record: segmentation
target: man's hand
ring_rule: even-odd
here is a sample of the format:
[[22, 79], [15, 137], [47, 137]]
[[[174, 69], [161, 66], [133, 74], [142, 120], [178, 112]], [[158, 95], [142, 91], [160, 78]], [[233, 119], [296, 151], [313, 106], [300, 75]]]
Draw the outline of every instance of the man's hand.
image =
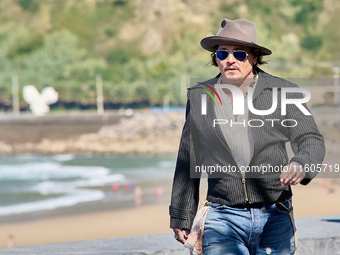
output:
[[[183, 244], [184, 244], [186, 240], [188, 235], [190, 234], [190, 230], [186, 229], [182, 229], [174, 228], [173, 229], [175, 236], [174, 236], [177, 241]], [[184, 235], [182, 231], [184, 230], [186, 234], [186, 238]]]
[[291, 163], [285, 166], [280, 176], [281, 185], [285, 186], [290, 185], [295, 185], [299, 183], [304, 179], [306, 175], [305, 171], [302, 166], [302, 165], [296, 162], [292, 161]]

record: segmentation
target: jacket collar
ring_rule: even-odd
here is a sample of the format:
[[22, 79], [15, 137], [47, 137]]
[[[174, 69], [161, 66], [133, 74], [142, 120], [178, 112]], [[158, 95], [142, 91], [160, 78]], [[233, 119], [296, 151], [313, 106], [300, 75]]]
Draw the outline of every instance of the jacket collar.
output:
[[[207, 100], [207, 119], [212, 128], [214, 133], [229, 152], [230, 154], [230, 147], [229, 147], [227, 142], [224, 137], [224, 136], [220, 127], [220, 125], [215, 125], [217, 126], [213, 127], [214, 119], [216, 119], [216, 115], [214, 105], [214, 101], [212, 100]], [[253, 101], [267, 88], [269, 87], [266, 80], [266, 73], [261, 70], [258, 73], [259, 77], [258, 78], [253, 97]], [[197, 85], [195, 87], [199, 88], [203, 88], [207, 89], [211, 91], [212, 95], [214, 95], [214, 93], [211, 89], [204, 85], [204, 84], [208, 84], [212, 87], [214, 87], [218, 80], [221, 75], [221, 73], [214, 78]], [[220, 101], [216, 101], [217, 104]], [[254, 149], [255, 151], [255, 146]]]
[[[266, 73], [260, 69], [258, 69], [258, 77], [259, 75], [257, 82], [253, 96], [253, 102], [266, 88], [271, 87], [267, 84], [266, 79]], [[218, 80], [221, 75], [221, 73], [219, 73], [215, 78], [211, 79], [200, 84], [197, 85], [200, 87], [205, 85], [203, 84], [207, 84], [213, 87], [214, 87]], [[208, 89], [210, 90], [209, 87]]]

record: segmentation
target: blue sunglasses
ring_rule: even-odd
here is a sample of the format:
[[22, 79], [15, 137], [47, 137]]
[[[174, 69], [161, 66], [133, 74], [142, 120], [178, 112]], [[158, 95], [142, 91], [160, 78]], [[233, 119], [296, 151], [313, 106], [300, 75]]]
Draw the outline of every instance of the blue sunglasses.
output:
[[217, 50], [215, 54], [220, 61], [227, 59], [229, 55], [229, 53], [232, 53], [235, 59], [239, 61], [243, 61], [244, 62], [247, 58], [249, 54], [247, 52], [240, 50]]

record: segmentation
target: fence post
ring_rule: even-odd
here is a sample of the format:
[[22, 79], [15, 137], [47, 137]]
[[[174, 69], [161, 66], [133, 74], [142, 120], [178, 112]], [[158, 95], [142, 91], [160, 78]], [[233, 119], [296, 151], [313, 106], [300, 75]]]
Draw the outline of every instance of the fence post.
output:
[[20, 113], [20, 109], [19, 94], [19, 90], [18, 79], [17, 75], [13, 75], [15, 76], [12, 76], [12, 102], [13, 114], [15, 115], [19, 115]]
[[103, 115], [104, 113], [104, 106], [102, 82], [102, 78], [100, 74], [97, 74], [96, 77], [96, 82], [97, 100], [97, 112], [99, 115]]

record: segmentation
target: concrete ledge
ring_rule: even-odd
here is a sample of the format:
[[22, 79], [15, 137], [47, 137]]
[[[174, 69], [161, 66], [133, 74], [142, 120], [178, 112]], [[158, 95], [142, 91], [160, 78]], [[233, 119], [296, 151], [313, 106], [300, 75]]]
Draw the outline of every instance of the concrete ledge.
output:
[[107, 112], [103, 115], [99, 115], [94, 112], [89, 113], [85, 112], [65, 113], [61, 114], [55, 113], [51, 113], [45, 116], [34, 116], [31, 114], [22, 114], [17, 116], [13, 115], [1, 115], [0, 122], [1, 131], [0, 136], [0, 141], [8, 143], [38, 142], [45, 138], [52, 139], [63, 139], [84, 134], [93, 133], [98, 132], [103, 126], [117, 124], [121, 118], [126, 118], [126, 115], [121, 115], [116, 111], [110, 111], [112, 112]]
[[86, 255], [104, 255], [108, 254], [112, 255], [125, 254], [135, 254], [133, 255], [150, 254], [161, 255], [165, 254], [186, 255], [188, 254], [188, 250], [183, 248], [183, 246], [174, 239], [172, 233], [168, 233], [164, 234], [159, 234], [138, 236], [92, 240], [88, 240], [75, 242], [59, 243], [29, 246], [13, 248], [0, 249], [0, 254], [3, 255], [48, 255], [79, 255], [77, 254]]
[[330, 215], [326, 216], [320, 216], [316, 217], [296, 219], [296, 223], [298, 231], [299, 241], [298, 247], [296, 255], [333, 255], [340, 254], [340, 215]]
[[[159, 234], [106, 239], [90, 240], [75, 242], [47, 244], [12, 248], [0, 249], [0, 255], [56, 255], [104, 255], [109, 254], [116, 255], [120, 254], [149, 255], [188, 255], [189, 251], [180, 244], [174, 240], [172, 232], [164, 234]], [[298, 249], [295, 255], [333, 255], [340, 254], [340, 215], [332, 215], [328, 216], [323, 216], [299, 219], [295, 220], [298, 229], [299, 241]]]

